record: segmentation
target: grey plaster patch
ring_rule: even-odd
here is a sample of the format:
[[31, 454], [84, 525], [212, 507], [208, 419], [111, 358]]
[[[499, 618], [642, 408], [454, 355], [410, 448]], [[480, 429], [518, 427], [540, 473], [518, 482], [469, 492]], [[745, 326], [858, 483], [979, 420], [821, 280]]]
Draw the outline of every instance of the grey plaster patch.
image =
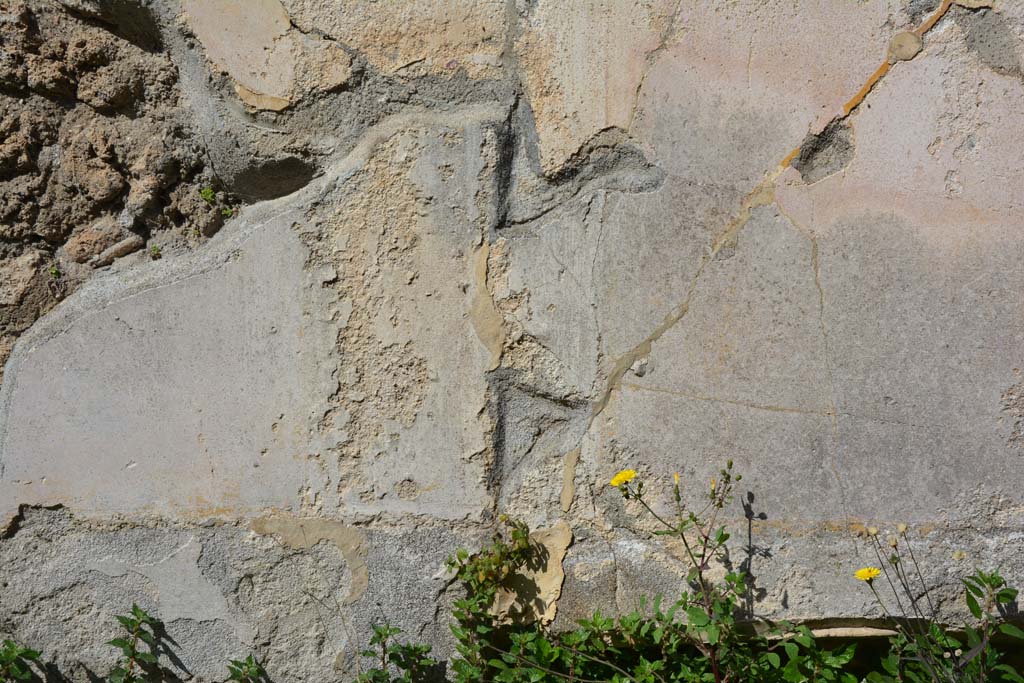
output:
[[[316, 308], [316, 290], [306, 289], [305, 249], [292, 226], [302, 215], [285, 210], [264, 219], [256, 212], [238, 228], [235, 239], [226, 237], [199, 259], [164, 260], [157, 280], [132, 284], [130, 275], [99, 279], [22, 339], [0, 396], [0, 489], [6, 502], [71, 503], [78, 511], [179, 512], [192, 515], [215, 514], [222, 510], [298, 505], [300, 491], [314, 470], [305, 460], [307, 431], [330, 387], [323, 375], [324, 337], [306, 311]], [[76, 454], [76, 468], [62, 460], [69, 450]], [[200, 292], [207, 304], [196, 305]]]
[[[192, 619], [200, 621], [211, 621], [225, 618], [229, 612], [228, 606], [222, 594], [203, 576], [198, 564], [202, 550], [199, 539], [191, 535], [179, 546], [174, 548], [167, 554], [150, 562], [132, 562], [111, 554], [86, 564], [86, 570], [99, 572], [111, 577], [120, 577], [132, 572], [145, 576], [157, 587], [162, 619], [169, 621], [180, 619]], [[252, 639], [252, 633], [238, 635], [244, 642]]]
[[[202, 253], [178, 259], [165, 258], [148, 268], [115, 273], [92, 282], [22, 337], [9, 363], [0, 400], [0, 500], [8, 516], [21, 504], [69, 503], [79, 513], [178, 513], [191, 517], [253, 514], [266, 507], [293, 508], [318, 500], [334, 468], [316, 459], [347, 437], [340, 425], [325, 430], [322, 420], [338, 387], [336, 346], [340, 321], [331, 312], [336, 298], [324, 287], [322, 271], [306, 268], [312, 255], [302, 239], [317, 228], [305, 222], [304, 211], [326, 198], [346, 197], [347, 185], [381, 145], [407, 127], [436, 127], [443, 116], [414, 114], [389, 120], [368, 133], [354, 150], [297, 193], [248, 208], [232, 230], [223, 232]], [[472, 245], [481, 227], [465, 219], [457, 235], [436, 228], [452, 217], [445, 208], [425, 223], [432, 244], [448, 256]], [[433, 163], [425, 162], [417, 173], [426, 192], [439, 193], [444, 186]], [[497, 118], [493, 106], [462, 111], [467, 126]], [[468, 327], [462, 313], [438, 303], [450, 329]], [[73, 444], [80, 468], [55, 467], [62, 453]], [[469, 211], [477, 211], [474, 192], [458, 195]], [[440, 344], [431, 347], [438, 363], [452, 358]], [[400, 445], [385, 437], [381, 444], [401, 460]], [[421, 434], [437, 428], [432, 420], [413, 425]], [[476, 353], [480, 341], [466, 336], [467, 353]], [[459, 283], [446, 278], [443, 283], [460, 299]], [[386, 333], [393, 337], [418, 336], [407, 328]], [[467, 455], [479, 452], [482, 436], [476, 436]], [[457, 406], [436, 394], [438, 405]], [[423, 305], [410, 296], [409, 311]], [[424, 264], [433, 264], [434, 255], [423, 253]]]
[[917, 26], [941, 4], [941, 0], [910, 0], [906, 5], [905, 10], [910, 18], [912, 25]]
[[1005, 75], [1022, 76], [1021, 51], [1020, 41], [1010, 27], [1003, 15], [992, 9], [969, 10], [958, 8], [955, 15], [958, 23], [965, 30], [968, 49], [975, 53], [983, 63], [997, 72]]

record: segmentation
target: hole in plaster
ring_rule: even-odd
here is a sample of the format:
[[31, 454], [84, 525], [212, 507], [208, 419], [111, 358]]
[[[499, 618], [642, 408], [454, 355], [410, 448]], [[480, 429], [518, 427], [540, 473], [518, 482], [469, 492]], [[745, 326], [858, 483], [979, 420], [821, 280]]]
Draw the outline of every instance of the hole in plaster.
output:
[[802, 143], [798, 157], [793, 160], [792, 165], [798, 171], [805, 182], [814, 183], [845, 168], [853, 158], [854, 150], [852, 128], [846, 119], [831, 122], [821, 133], [808, 135]]

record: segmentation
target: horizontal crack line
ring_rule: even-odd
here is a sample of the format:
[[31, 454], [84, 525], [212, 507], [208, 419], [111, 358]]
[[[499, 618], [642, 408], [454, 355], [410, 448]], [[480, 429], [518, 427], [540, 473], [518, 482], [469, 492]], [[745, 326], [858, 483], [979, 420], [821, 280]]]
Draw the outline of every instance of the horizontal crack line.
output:
[[620, 387], [663, 394], [705, 402], [719, 403], [758, 410], [783, 413], [812, 415], [822, 417], [834, 417], [836, 413], [827, 409], [816, 410], [766, 404], [729, 399], [659, 387], [646, 386], [628, 382], [622, 382]]

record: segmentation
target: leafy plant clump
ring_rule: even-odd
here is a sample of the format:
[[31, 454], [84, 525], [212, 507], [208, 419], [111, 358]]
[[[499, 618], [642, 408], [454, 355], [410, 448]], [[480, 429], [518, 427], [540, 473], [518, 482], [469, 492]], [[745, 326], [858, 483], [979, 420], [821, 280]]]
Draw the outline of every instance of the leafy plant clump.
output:
[[[1004, 655], [992, 641], [996, 633], [1024, 642], [1024, 630], [1007, 621], [1010, 606], [1014, 605], [1019, 591], [1008, 586], [998, 571], [987, 572], [979, 570], [963, 581], [965, 602], [975, 622], [963, 626], [962, 635], [952, 633], [939, 622], [930, 588], [926, 583], [909, 539], [907, 526], [902, 524], [883, 542], [876, 528], [867, 528], [864, 533], [878, 560], [878, 566], [863, 567], [855, 573], [856, 578], [865, 582], [886, 616], [897, 625], [900, 634], [890, 642], [890, 650], [881, 662], [882, 670], [868, 675], [868, 683], [898, 683], [904, 681], [915, 683], [980, 683], [986, 681], [1005, 681], [1009, 683], [1024, 683], [1021, 673], [1002, 661]], [[882, 576], [889, 589], [884, 596], [874, 583]]]
[[267, 683], [268, 677], [261, 664], [256, 660], [251, 653], [243, 660], [230, 660], [228, 664], [229, 680], [238, 683]]
[[375, 660], [375, 667], [359, 675], [356, 679], [358, 683], [412, 683], [425, 680], [428, 673], [437, 663], [429, 657], [431, 648], [427, 645], [417, 644], [406, 644], [394, 642], [393, 637], [401, 633], [400, 629], [386, 625], [374, 625], [370, 643], [371, 649], [364, 650], [361, 655]]
[[[532, 543], [525, 523], [506, 520], [506, 532], [495, 537], [490, 546], [474, 554], [461, 550], [447, 563], [466, 595], [455, 603], [453, 631], [459, 656], [450, 666], [455, 683], [538, 683], [559, 682], [664, 683], [688, 681], [715, 683], [737, 682], [806, 681], [856, 683], [856, 677], [842, 670], [854, 656], [853, 645], [836, 652], [820, 647], [810, 629], [783, 622], [767, 624], [759, 631], [737, 627], [737, 617], [749, 586], [744, 572], [732, 572], [720, 579], [712, 579], [711, 565], [723, 557], [730, 534], [718, 522], [721, 511], [732, 498], [733, 484], [742, 478], [733, 474], [731, 461], [692, 508], [685, 503], [676, 477], [673, 488], [674, 514], [669, 518], [653, 510], [634, 470], [622, 470], [611, 482], [628, 501], [634, 501], [662, 527], [655, 534], [677, 537], [686, 550], [688, 589], [670, 605], [656, 598], [648, 615], [639, 611], [613, 619], [597, 613], [570, 632], [555, 633], [537, 624], [499, 618], [492, 608], [504, 581], [521, 571], [543, 566], [542, 548]], [[415, 676], [390, 680], [416, 681]]]
[[108, 683], [134, 683], [159, 679], [160, 669], [157, 653], [162, 623], [135, 604], [133, 604], [129, 615], [117, 615], [116, 618], [127, 635], [110, 640], [107, 644], [120, 649], [122, 657], [108, 675]]
[[41, 652], [23, 647], [14, 641], [10, 640], [4, 640], [0, 649], [0, 683], [12, 683], [16, 681], [28, 681], [34, 677], [34, 667], [38, 665]]
[[[660, 528], [653, 535], [677, 538], [687, 562], [687, 588], [671, 605], [656, 597], [650, 606], [641, 598], [641, 610], [614, 618], [596, 614], [568, 632], [556, 633], [538, 624], [498, 618], [494, 612], [495, 598], [506, 580], [525, 569], [536, 568], [543, 548], [532, 543], [526, 524], [504, 519], [507, 529], [477, 554], [461, 549], [447, 564], [465, 593], [454, 605], [452, 633], [456, 637], [458, 657], [449, 664], [453, 683], [859, 683], [1024, 683], [1019, 673], [1004, 662], [991, 637], [995, 632], [1024, 639], [1024, 631], [1005, 621], [1016, 594], [996, 573], [979, 572], [965, 581], [967, 605], [978, 623], [964, 628], [964, 638], [955, 637], [922, 610], [929, 592], [910, 585], [906, 562], [916, 565], [903, 524], [887, 569], [867, 566], [854, 573], [879, 595], [873, 582], [887, 571], [904, 590], [903, 602], [911, 612], [898, 617], [886, 612], [901, 629], [881, 661], [881, 669], [862, 677], [853, 673], [854, 643], [833, 650], [822, 646], [807, 626], [762, 620], [751, 629], [752, 616], [743, 603], [751, 594], [752, 578], [743, 571], [732, 571], [717, 579], [711, 567], [727, 564], [729, 534], [720, 521], [721, 511], [731, 502], [736, 481], [731, 460], [692, 505], [685, 501], [675, 474], [670, 515], [654, 509], [635, 470], [622, 470], [609, 482], [639, 511], [650, 516]], [[377, 625], [372, 642], [382, 649], [363, 652], [377, 661], [376, 668], [358, 678], [361, 683], [413, 683], [426, 680], [424, 666], [410, 667], [402, 658], [387, 656], [395, 648], [409, 648], [426, 658], [428, 646], [387, 644], [399, 631], [387, 625]], [[882, 553], [876, 530], [871, 537]]]
[[[164, 632], [162, 622], [148, 613], [134, 603], [128, 615], [115, 615], [125, 633], [107, 643], [120, 651], [120, 657], [105, 679], [95, 678], [106, 683], [154, 683], [181, 680], [174, 672], [161, 666], [159, 658], [160, 651], [171, 652], [168, 646], [171, 642]], [[24, 647], [12, 640], [3, 640], [0, 649], [0, 683], [11, 683], [27, 681], [53, 680], [48, 669], [41, 665], [41, 652]], [[227, 665], [229, 681], [237, 683], [271, 683], [262, 665], [250, 654], [243, 660], [229, 660]], [[58, 672], [55, 680], [66, 680]]]
[[[973, 621], [955, 630], [939, 622], [931, 591], [920, 569], [905, 524], [883, 541], [878, 529], [868, 528], [862, 533], [877, 556], [878, 565], [859, 568], [852, 576], [866, 584], [889, 621], [898, 629], [873, 672], [853, 674], [856, 644], [825, 648], [807, 626], [755, 618], [752, 614], [753, 579], [742, 568], [722, 574], [711, 568], [730, 567], [727, 529], [720, 519], [740, 479], [729, 462], [692, 501], [684, 497], [676, 474], [667, 511], [651, 503], [636, 470], [622, 470], [609, 481], [631, 509], [652, 519], [657, 529], [651, 534], [678, 542], [685, 560], [685, 587], [671, 604], [657, 596], [649, 605], [642, 597], [640, 610], [613, 618], [598, 612], [569, 631], [556, 632], [537, 622], [529, 599], [518, 595], [512, 609], [497, 612], [498, 595], [524, 576], [547, 566], [546, 548], [532, 540], [527, 524], [501, 517], [502, 528], [485, 548], [473, 553], [460, 548], [446, 565], [463, 593], [454, 603], [452, 616], [457, 655], [448, 665], [448, 681], [463, 683], [1024, 683], [1024, 676], [1005, 660], [998, 638], [1024, 644], [1024, 631], [1008, 620], [1016, 615], [1018, 594], [997, 571], [978, 571], [964, 580], [964, 599]], [[155, 683], [178, 678], [161, 664], [160, 654], [172, 654], [161, 621], [133, 604], [129, 614], [116, 617], [125, 633], [107, 643], [120, 651], [120, 658], [105, 680], [109, 683]], [[401, 630], [385, 623], [374, 625], [368, 648], [361, 653], [371, 666], [356, 676], [357, 683], [437, 683], [444, 680], [444, 666], [432, 658], [429, 645], [399, 641]], [[30, 681], [47, 677], [38, 652], [6, 639], [0, 648], [0, 683]], [[271, 683], [262, 665], [251, 655], [228, 663], [228, 680], [238, 683]], [[752, 516], [750, 493], [743, 507]]]

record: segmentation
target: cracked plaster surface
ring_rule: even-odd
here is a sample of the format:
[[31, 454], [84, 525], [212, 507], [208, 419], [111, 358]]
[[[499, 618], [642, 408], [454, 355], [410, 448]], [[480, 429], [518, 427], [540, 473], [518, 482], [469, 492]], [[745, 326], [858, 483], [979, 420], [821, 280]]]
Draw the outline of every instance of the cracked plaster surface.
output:
[[[877, 615], [847, 575], [863, 553], [850, 532], [862, 523], [913, 522], [936, 589], [951, 597], [965, 557], [996, 560], [1018, 581], [1024, 509], [1018, 397], [1024, 343], [1019, 145], [1022, 33], [1020, 8], [945, 0], [923, 15], [893, 0], [845, 5], [809, 0], [782, 7], [757, 3], [478, 3], [465, 7], [415, 3], [388, 15], [380, 3], [273, 1], [248, 24], [218, 26], [226, 0], [176, 48], [183, 72], [226, 71], [231, 81], [186, 79], [192, 100], [246, 105], [209, 110], [208, 125], [234, 120], [300, 146], [300, 128], [323, 134], [315, 176], [296, 192], [246, 208], [240, 220], [198, 253], [93, 280], [25, 334], [8, 364], [0, 397], [0, 512], [12, 520], [0, 550], [15, 560], [14, 579], [29, 601], [67, 590], [77, 605], [91, 591], [104, 590], [106, 605], [135, 592], [170, 614], [186, 640], [244, 618], [230, 637], [264, 652], [282, 679], [346, 667], [372, 620], [365, 607], [382, 596], [416, 599], [397, 624], [446, 650], [442, 557], [458, 544], [477, 545], [503, 513], [540, 528], [560, 566], [542, 576], [544, 618], [558, 626], [591, 613], [633, 609], [640, 595], [678, 590], [684, 575], [679, 548], [644, 537], [645, 522], [605, 482], [622, 466], [641, 470], [656, 505], [667, 504], [672, 471], [696, 488], [733, 458], [766, 516], [748, 524], [737, 504], [729, 523], [744, 531], [760, 586], [749, 609], [841, 628]], [[35, 538], [118, 540], [146, 524], [161, 529], [162, 539], [130, 541], [140, 557], [90, 559], [101, 580], [52, 563], [31, 579], [23, 571]], [[334, 84], [308, 87], [309, 64], [274, 47], [283, 39], [345, 52], [327, 60], [348, 73]], [[316, 111], [376, 87], [385, 92], [350, 132]], [[270, 594], [291, 562], [304, 563], [305, 598], [285, 610]], [[60, 637], [21, 602], [0, 630]], [[214, 589], [200, 607], [174, 592], [184, 575]], [[289, 660], [283, 647], [305, 628], [317, 634]], [[266, 39], [223, 42], [232, 31], [255, 32]], [[352, 28], [372, 14], [376, 32], [362, 36]], [[199, 660], [190, 675], [209, 678], [213, 663]], [[998, 26], [998, 40], [980, 40], [978, 26]], [[327, 620], [317, 610], [336, 601], [340, 609]], [[164, 32], [183, 31], [178, 14]]]

